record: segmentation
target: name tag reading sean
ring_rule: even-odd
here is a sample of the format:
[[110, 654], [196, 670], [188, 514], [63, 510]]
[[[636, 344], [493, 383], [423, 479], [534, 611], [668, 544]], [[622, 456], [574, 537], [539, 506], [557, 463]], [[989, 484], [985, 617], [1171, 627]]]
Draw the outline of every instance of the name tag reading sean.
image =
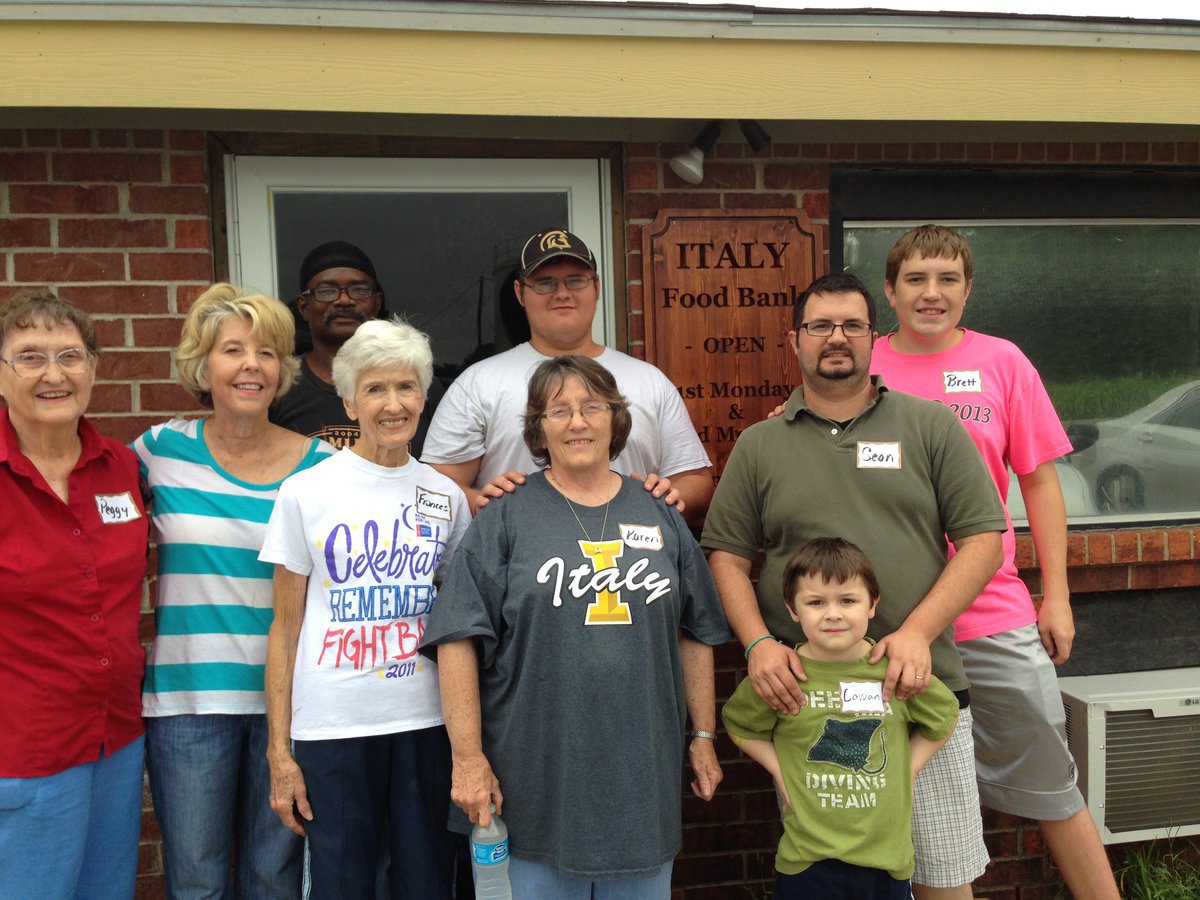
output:
[[116, 524], [132, 521], [140, 518], [140, 512], [130, 493], [126, 492], [121, 494], [107, 495], [95, 495], [95, 501], [103, 524]]
[[857, 468], [862, 469], [901, 469], [901, 442], [871, 442], [859, 441], [857, 445]]
[[844, 682], [840, 682], [841, 708], [842, 712], [877, 713], [885, 713], [883, 701], [881, 682]]

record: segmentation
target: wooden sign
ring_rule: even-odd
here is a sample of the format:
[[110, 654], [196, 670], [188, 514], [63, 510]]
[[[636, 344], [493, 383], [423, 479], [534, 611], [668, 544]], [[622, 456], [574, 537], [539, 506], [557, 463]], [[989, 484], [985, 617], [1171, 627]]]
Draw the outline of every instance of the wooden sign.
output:
[[799, 367], [786, 341], [796, 300], [821, 271], [821, 233], [801, 210], [663, 210], [643, 232], [643, 288], [647, 359], [661, 369], [677, 386], [719, 476], [739, 433], [785, 401], [799, 383]]

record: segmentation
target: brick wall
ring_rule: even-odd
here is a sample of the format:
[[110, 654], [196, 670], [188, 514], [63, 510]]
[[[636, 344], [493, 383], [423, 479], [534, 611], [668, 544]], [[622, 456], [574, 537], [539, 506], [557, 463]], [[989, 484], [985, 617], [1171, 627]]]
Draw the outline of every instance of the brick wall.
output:
[[[187, 306], [214, 277], [210, 189], [216, 174], [206, 171], [205, 136], [199, 131], [33, 129], [0, 131], [0, 299], [24, 286], [48, 287], [96, 315], [103, 352], [91, 414], [103, 432], [128, 441], [153, 423], [196, 408], [177, 385], [170, 359]], [[686, 185], [669, 172], [665, 162], [684, 145], [628, 143], [624, 169], [630, 350], [644, 354], [641, 285], [641, 228], [662, 208], [803, 208], [817, 223], [829, 221], [829, 164], [845, 161], [1196, 165], [1200, 160], [1200, 143], [778, 144], [756, 154], [740, 141], [716, 145], [701, 186]], [[766, 896], [778, 826], [769, 781], [722, 736], [718, 744], [727, 778], [713, 803], [685, 799], [685, 851], [677, 863], [676, 900], [725, 900]], [[1172, 528], [1072, 534], [1070, 548], [1071, 583], [1076, 592], [1200, 584], [1196, 528]], [[1021, 900], [1055, 897], [1058, 886], [1035, 825], [1013, 817], [984, 814], [994, 864], [976, 890], [980, 896]], [[162, 897], [161, 844], [146, 792], [138, 897]], [[742, 674], [740, 650], [731, 646], [718, 650], [718, 694], [726, 698]], [[153, 637], [148, 589], [142, 636]], [[1026, 540], [1019, 562], [1028, 568], [1035, 561]], [[403, 153], [437, 152], [408, 141]], [[338, 145], [347, 154], [361, 143], [343, 139]], [[1026, 572], [1036, 590], [1036, 571]]]
[[[176, 383], [171, 358], [188, 305], [213, 280], [209, 187], [202, 131], [32, 129], [0, 131], [0, 300], [25, 287], [47, 288], [93, 314], [102, 351], [89, 415], [102, 432], [128, 442], [151, 425], [197, 407]], [[160, 837], [146, 788], [137, 897], [163, 897]], [[150, 584], [143, 605], [142, 635], [147, 641], [154, 635]]]

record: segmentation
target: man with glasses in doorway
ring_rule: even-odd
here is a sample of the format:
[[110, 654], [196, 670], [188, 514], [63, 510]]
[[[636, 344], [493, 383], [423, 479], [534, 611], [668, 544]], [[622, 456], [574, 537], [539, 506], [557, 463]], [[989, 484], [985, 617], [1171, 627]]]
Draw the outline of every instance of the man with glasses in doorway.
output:
[[[999, 567], [1006, 516], [977, 449], [953, 412], [941, 404], [893, 391], [869, 374], [876, 321], [874, 302], [865, 286], [851, 274], [837, 273], [817, 279], [795, 304], [788, 342], [799, 363], [803, 382], [788, 399], [783, 414], [748, 427], [738, 439], [712, 500], [702, 538], [728, 621], [745, 648], [749, 678], [761, 699], [782, 714], [796, 714], [805, 702], [801, 659], [790, 647], [806, 639], [782, 601], [783, 572], [793, 549], [803, 541], [834, 535], [857, 544], [874, 564], [884, 600], [867, 632], [876, 642], [870, 660], [888, 659], [881, 700], [907, 699], [927, 689], [934, 674], [958, 696], [960, 711], [954, 735], [921, 772], [914, 785], [913, 838], [917, 857], [912, 890], [919, 899], [971, 897], [971, 882], [984, 872], [987, 862], [975, 776], [967, 680], [954, 641], [953, 621], [969, 606]], [[752, 562], [765, 544], [765, 560], [756, 588], [751, 579]], [[948, 559], [947, 536], [957, 552]]]
[[[298, 317], [311, 335], [311, 349], [302, 352], [300, 376], [293, 387], [274, 404], [270, 412], [271, 422], [306, 435], [325, 440], [339, 448], [352, 446], [358, 437], [359, 425], [347, 416], [344, 406], [333, 385], [331, 367], [334, 356], [363, 322], [386, 315], [384, 294], [372, 262], [360, 248], [344, 241], [332, 241], [314, 248], [301, 263], [299, 281], [301, 288], [295, 300]], [[410, 448], [412, 456], [419, 456], [431, 419], [444, 391], [436, 376], [431, 383], [425, 406]]]
[[599, 295], [599, 282], [594, 254], [578, 236], [561, 229], [547, 229], [531, 236], [522, 249], [514, 289], [528, 320], [531, 334], [529, 341], [471, 366], [449, 387], [429, 429], [422, 460], [452, 478], [465, 490], [474, 510], [479, 506], [484, 487], [500, 481], [508, 490], [537, 468], [523, 440], [522, 429], [530, 372], [548, 357], [577, 354], [592, 358], [613, 373], [620, 391], [630, 401], [633, 427], [625, 448], [612, 464], [614, 471], [647, 477], [647, 485], [659, 497], [663, 492], [654, 475], [669, 479], [689, 522], [702, 519], [713, 490], [710, 462], [675, 386], [656, 367], [595, 342], [591, 332]]

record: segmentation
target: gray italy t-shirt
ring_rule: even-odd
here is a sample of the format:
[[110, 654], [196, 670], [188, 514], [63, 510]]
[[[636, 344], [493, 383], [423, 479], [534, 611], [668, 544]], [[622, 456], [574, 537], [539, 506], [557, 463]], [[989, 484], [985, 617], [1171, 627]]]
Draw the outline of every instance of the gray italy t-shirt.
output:
[[704, 556], [679, 515], [643, 490], [639, 482], [626, 478], [605, 514], [605, 507], [574, 507], [538, 473], [522, 488], [483, 509], [462, 540], [427, 625], [424, 646], [476, 637], [480, 644], [483, 747], [504, 792], [504, 815], [514, 856], [551, 865], [569, 877], [592, 880], [650, 875], [679, 852], [685, 698], [678, 646], [679, 630], [704, 643], [719, 644], [731, 638]]

